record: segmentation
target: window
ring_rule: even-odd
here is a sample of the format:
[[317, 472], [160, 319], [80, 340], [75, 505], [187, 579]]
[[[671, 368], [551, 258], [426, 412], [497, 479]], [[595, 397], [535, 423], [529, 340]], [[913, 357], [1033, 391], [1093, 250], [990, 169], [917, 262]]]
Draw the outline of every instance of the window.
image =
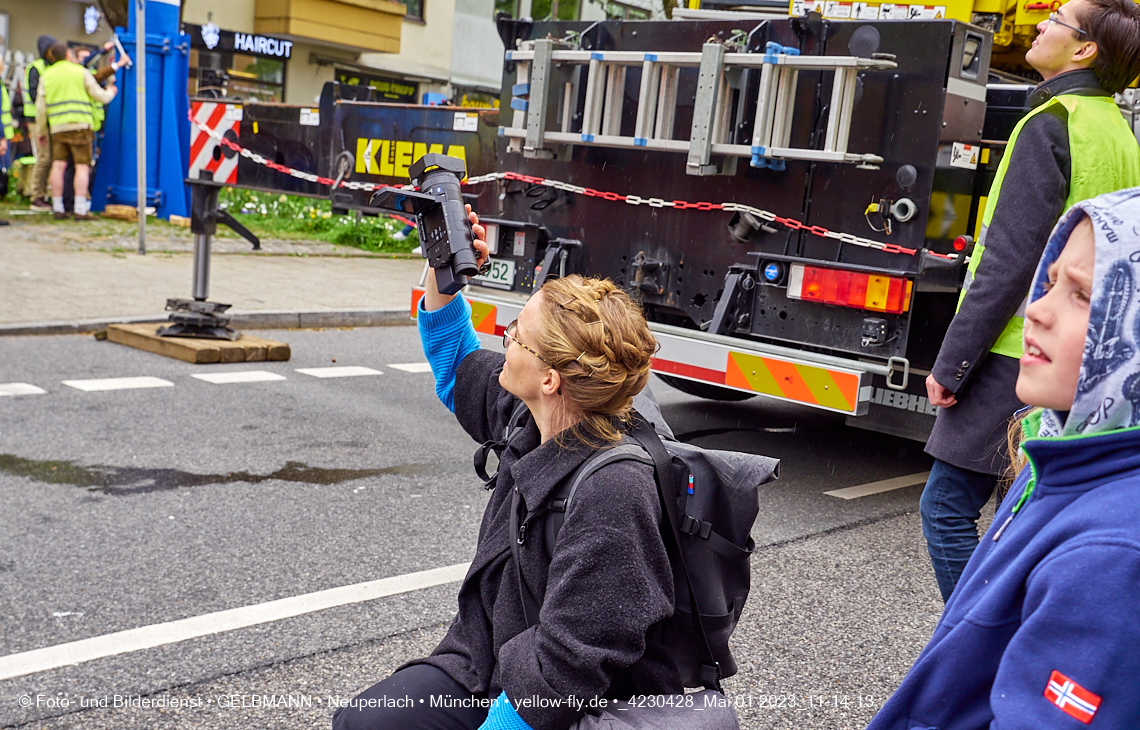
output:
[[606, 13], [608, 18], [614, 20], [648, 20], [651, 16], [651, 11], [643, 8], [625, 4], [625, 3], [611, 1], [606, 3]]
[[404, 5], [406, 6], [406, 13], [405, 18], [423, 21], [424, 17], [423, 9], [425, 0], [402, 0]]
[[579, 20], [579, 0], [533, 0], [532, 9], [532, 17], [537, 20], [544, 19], [552, 19], [556, 15], [558, 20], [568, 21]]
[[223, 97], [262, 102], [283, 102], [284, 96], [285, 61], [237, 53], [209, 51], [192, 48], [190, 55], [190, 68], [189, 91], [190, 96]]

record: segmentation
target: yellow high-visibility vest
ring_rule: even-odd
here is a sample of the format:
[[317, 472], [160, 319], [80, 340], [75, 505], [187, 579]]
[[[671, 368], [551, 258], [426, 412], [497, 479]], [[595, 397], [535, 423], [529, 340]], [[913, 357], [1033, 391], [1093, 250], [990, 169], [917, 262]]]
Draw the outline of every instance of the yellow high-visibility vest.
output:
[[[984, 255], [986, 234], [999, 198], [1003, 182], [1019, 133], [1029, 119], [1058, 103], [1068, 110], [1068, 130], [1071, 166], [1068, 197], [1065, 202], [1065, 210], [1076, 203], [1102, 194], [1140, 185], [1140, 147], [1111, 96], [1085, 96], [1062, 93], [1030, 112], [1016, 125], [1008, 141], [1007, 152], [1000, 163], [982, 216], [982, 230], [972, 252], [958, 306], [960, 308]], [[1002, 355], [1019, 359], [1022, 355], [1023, 345], [1024, 304], [1007, 324], [990, 351]]]
[[45, 96], [47, 123], [50, 130], [65, 124], [82, 124], [94, 128], [93, 100], [87, 92], [85, 84], [86, 70], [80, 65], [64, 59], [53, 64], [42, 73], [38, 93]]

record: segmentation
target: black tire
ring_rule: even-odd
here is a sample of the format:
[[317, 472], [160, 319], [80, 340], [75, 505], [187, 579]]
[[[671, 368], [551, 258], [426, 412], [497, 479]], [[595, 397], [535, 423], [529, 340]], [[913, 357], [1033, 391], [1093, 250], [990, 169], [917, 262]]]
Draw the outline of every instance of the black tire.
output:
[[707, 399], [719, 401], [742, 401], [753, 398], [755, 394], [724, 387], [659, 373], [654, 373], [665, 383], [685, 393]]

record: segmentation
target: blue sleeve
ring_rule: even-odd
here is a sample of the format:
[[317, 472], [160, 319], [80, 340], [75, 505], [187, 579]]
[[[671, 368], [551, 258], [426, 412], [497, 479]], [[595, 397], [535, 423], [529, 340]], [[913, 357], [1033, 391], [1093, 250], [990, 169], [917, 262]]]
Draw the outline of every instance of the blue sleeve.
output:
[[462, 296], [456, 296], [448, 305], [431, 312], [424, 311], [422, 297], [418, 305], [417, 322], [424, 352], [435, 378], [437, 396], [450, 411], [454, 412], [454, 385], [458, 366], [469, 354], [481, 348], [471, 320], [471, 307]]
[[1135, 727], [1140, 708], [1140, 623], [1136, 619], [1136, 607], [1140, 605], [1140, 550], [1134, 541], [1109, 538], [1088, 541], [1047, 558], [1033, 570], [1026, 584], [1021, 620], [1002, 657], [991, 692], [992, 730], [1032, 730], [1038, 728], [1081, 728], [1096, 714], [1095, 727], [1116, 728]]
[[506, 694], [502, 692], [492, 705], [487, 717], [478, 730], [534, 730], [518, 714]]

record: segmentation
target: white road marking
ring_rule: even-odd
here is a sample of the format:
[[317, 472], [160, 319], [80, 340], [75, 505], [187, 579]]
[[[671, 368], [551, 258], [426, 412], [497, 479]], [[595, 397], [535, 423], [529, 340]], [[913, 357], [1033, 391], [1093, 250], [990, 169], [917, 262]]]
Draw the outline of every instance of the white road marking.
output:
[[61, 382], [65, 385], [84, 391], [101, 391], [165, 387], [173, 387], [174, 383], [160, 378], [149, 376], [76, 380], [66, 380]]
[[459, 581], [466, 575], [470, 562], [319, 591], [312, 593], [128, 630], [6, 656], [0, 658], [0, 681], [108, 657], [157, 647], [306, 614], [335, 607], [377, 599]]
[[9, 383], [5, 384], [0, 384], [0, 397], [7, 396], [46, 394], [47, 391], [31, 384], [23, 383]]
[[266, 371], [233, 371], [227, 372], [200, 374], [191, 374], [194, 378], [214, 384], [221, 384], [242, 383], [287, 380], [283, 375]]
[[304, 368], [294, 370], [296, 372], [319, 378], [351, 377], [360, 376], [377, 375], [382, 374], [382, 371], [360, 366], [342, 366], [338, 367]]
[[431, 367], [429, 363], [425, 362], [418, 362], [416, 363], [394, 364], [388, 365], [388, 367], [411, 373], [431, 373]]
[[930, 472], [923, 472], [910, 475], [893, 478], [826, 492], [824, 494], [842, 499], [849, 500], [926, 483]]

